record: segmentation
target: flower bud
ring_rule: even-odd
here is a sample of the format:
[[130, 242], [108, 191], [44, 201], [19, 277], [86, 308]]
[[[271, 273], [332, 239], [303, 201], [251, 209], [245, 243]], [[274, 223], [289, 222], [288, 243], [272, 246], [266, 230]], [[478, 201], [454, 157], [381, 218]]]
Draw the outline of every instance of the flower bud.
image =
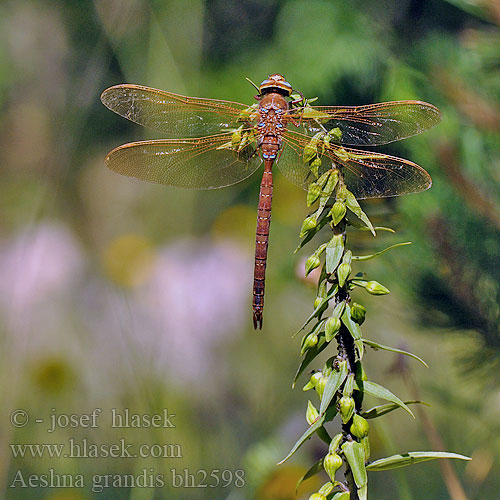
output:
[[318, 491], [318, 493], [322, 494], [326, 496], [327, 496], [332, 492], [334, 487], [333, 483], [329, 481], [323, 485], [322, 486]]
[[342, 420], [344, 424], [348, 422], [351, 418], [354, 412], [355, 408], [355, 402], [353, 398], [349, 396], [343, 396], [339, 401], [339, 412], [341, 416]]
[[330, 342], [339, 330], [341, 326], [341, 320], [337, 317], [332, 316], [326, 321], [325, 326], [325, 338], [327, 342]]
[[343, 287], [351, 271], [351, 267], [350, 264], [343, 262], [338, 266], [337, 270], [337, 274], [339, 283], [339, 287]]
[[242, 133], [241, 135], [242, 127], [241, 125], [239, 128], [233, 131], [231, 138], [231, 143], [234, 148], [238, 147], [242, 139]]
[[308, 276], [310, 272], [320, 266], [321, 262], [319, 256], [315, 255], [317, 254], [313, 254], [307, 258], [305, 265], [305, 275]]
[[311, 162], [310, 163], [310, 169], [313, 174], [317, 179], [319, 175], [319, 168], [321, 167], [322, 163], [321, 159], [318, 157], [317, 157]]
[[312, 140], [304, 147], [303, 152], [303, 162], [306, 163], [310, 162], [316, 158], [317, 154], [317, 141]]
[[317, 383], [315, 387], [315, 389], [320, 399], [322, 398], [325, 386], [328, 379], [329, 378], [323, 375], [319, 381]]
[[342, 466], [343, 462], [341, 457], [336, 453], [329, 453], [324, 457], [323, 464], [324, 469], [332, 481], [335, 481], [335, 475], [338, 469]]
[[343, 434], [341, 433], [339, 433], [335, 435], [330, 443], [329, 448], [329, 453], [336, 453], [337, 450], [343, 438]]
[[317, 296], [314, 301], [313, 306], [315, 310], [323, 301], [323, 298], [319, 296]]
[[306, 337], [302, 346], [301, 352], [301, 356], [302, 355], [309, 349], [313, 347], [318, 343], [318, 339], [317, 334], [313, 333], [311, 333]]
[[365, 419], [358, 414], [354, 414], [353, 419], [352, 426], [351, 424], [350, 430], [351, 434], [352, 434], [358, 438], [363, 438], [367, 436], [369, 432], [369, 425], [366, 419]]
[[329, 215], [330, 215], [333, 221], [334, 225], [338, 225], [339, 223], [344, 217], [346, 213], [346, 207], [345, 203], [339, 200], [337, 200], [333, 205]]
[[317, 181], [318, 186], [322, 189], [324, 188], [331, 175], [331, 170], [324, 172], [319, 178]]
[[336, 128], [332, 128], [328, 133], [328, 135], [331, 139], [332, 140], [337, 143], [341, 143], [340, 142], [342, 135], [342, 133], [339, 127], [334, 127]]
[[314, 494], [310, 495], [309, 500], [327, 500], [326, 496], [320, 493], [312, 493]]
[[312, 401], [308, 401], [308, 405], [306, 413], [306, 420], [310, 426], [311, 425], [317, 420], [317, 419], [319, 415], [318, 411], [311, 402]]
[[371, 294], [376, 295], [383, 295], [391, 293], [388, 289], [376, 281], [368, 281], [365, 287], [367, 291]]
[[319, 197], [321, 193], [321, 188], [317, 183], [313, 182], [309, 185], [306, 201], [308, 207], [312, 205]]
[[361, 304], [354, 302], [351, 305], [351, 316], [354, 321], [360, 325], [364, 322], [366, 314], [366, 309]]
[[300, 237], [304, 236], [308, 232], [313, 229], [317, 226], [317, 221], [315, 217], [316, 216], [309, 216], [303, 221], [302, 226], [300, 232]]
[[335, 500], [350, 500], [350, 492], [348, 491], [345, 491], [337, 493], [334, 495]]
[[323, 376], [322, 372], [320, 371], [313, 373], [310, 378], [310, 381], [313, 385], [314, 388], [319, 381], [320, 381]]

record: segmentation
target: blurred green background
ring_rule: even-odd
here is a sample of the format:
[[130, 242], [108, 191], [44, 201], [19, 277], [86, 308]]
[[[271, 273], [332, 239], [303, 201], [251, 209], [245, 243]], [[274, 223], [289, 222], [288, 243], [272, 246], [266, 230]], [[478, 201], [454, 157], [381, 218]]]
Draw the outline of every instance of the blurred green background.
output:
[[[369, 476], [371, 499], [499, 499], [500, 401], [500, 7], [497, 0], [332, 1], [320, 0], [86, 0], [5, 0], [0, 3], [0, 258], [1, 392], [0, 496], [10, 499], [238, 499], [293, 500], [296, 479], [325, 452], [318, 439], [307, 443], [290, 463], [275, 467], [305, 428], [306, 393], [289, 387], [298, 362], [299, 340], [290, 338], [311, 310], [315, 288], [301, 279], [305, 251], [293, 256], [305, 208], [305, 194], [276, 174], [263, 332], [254, 335], [251, 325], [251, 279], [259, 175], [222, 191], [192, 192], [146, 184], [107, 171], [102, 161], [110, 148], [154, 135], [106, 110], [99, 100], [101, 90], [116, 83], [137, 83], [185, 94], [253, 103], [254, 90], [245, 80], [246, 76], [258, 83], [277, 71], [308, 97], [319, 96], [318, 104], [358, 104], [401, 99], [425, 99], [442, 109], [443, 123], [428, 133], [381, 149], [416, 161], [430, 171], [435, 185], [423, 194], [363, 204], [375, 224], [393, 226], [399, 233], [352, 239], [355, 248], [366, 253], [406, 239], [415, 243], [360, 267], [393, 291], [387, 298], [359, 298], [369, 310], [363, 333], [376, 342], [408, 348], [428, 360], [430, 369], [370, 350], [366, 359], [368, 375], [406, 399], [420, 397], [431, 404], [415, 422], [397, 411], [372, 425], [372, 457], [407, 451], [443, 448], [474, 457], [471, 463], [442, 468], [437, 462]], [[10, 444], [67, 443], [71, 439], [93, 443], [180, 444], [183, 458], [85, 458], [15, 457]], [[172, 470], [245, 470], [246, 487], [173, 488], [170, 477]], [[174, 429], [110, 429], [110, 408], [139, 414], [176, 413]], [[93, 474], [139, 475], [143, 472], [165, 475], [165, 488], [158, 488], [92, 488]], [[89, 414], [95, 407], [104, 410], [97, 428], [68, 427], [49, 432], [51, 414]], [[84, 488], [51, 488], [40, 482], [23, 488], [30, 478], [52, 471], [58, 474], [85, 475]], [[18, 429], [9, 422], [14, 409], [28, 411], [29, 423]], [[319, 486], [314, 479], [300, 489], [302, 499]]]

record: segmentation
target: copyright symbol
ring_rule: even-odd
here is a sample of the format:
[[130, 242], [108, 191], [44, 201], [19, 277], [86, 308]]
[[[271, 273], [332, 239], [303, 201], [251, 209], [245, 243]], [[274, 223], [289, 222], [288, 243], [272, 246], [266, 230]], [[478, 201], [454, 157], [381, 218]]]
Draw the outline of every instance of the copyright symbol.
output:
[[26, 426], [29, 420], [29, 418], [28, 413], [24, 410], [20, 409], [16, 409], [18, 410], [15, 410], [11, 413], [10, 418], [11, 424], [15, 427], [20, 428]]

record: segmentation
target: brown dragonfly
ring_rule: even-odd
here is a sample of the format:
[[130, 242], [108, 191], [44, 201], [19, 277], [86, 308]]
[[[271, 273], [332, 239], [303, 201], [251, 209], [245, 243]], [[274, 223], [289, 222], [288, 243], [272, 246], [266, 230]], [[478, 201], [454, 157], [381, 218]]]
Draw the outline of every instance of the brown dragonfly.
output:
[[264, 163], [258, 208], [253, 294], [253, 321], [255, 329], [262, 328], [264, 299], [265, 275], [273, 189], [272, 167], [274, 163], [289, 180], [305, 189], [315, 179], [308, 162], [304, 158], [304, 150], [334, 131], [336, 140], [322, 141], [321, 172], [334, 167], [341, 169], [348, 189], [359, 199], [397, 196], [429, 189], [432, 179], [425, 170], [411, 161], [384, 154], [345, 148], [344, 146], [377, 146], [413, 136], [436, 125], [442, 119], [439, 110], [431, 104], [419, 101], [398, 101], [358, 106], [311, 106], [300, 92], [296, 96], [291, 85], [280, 74], [273, 74], [258, 87], [257, 103], [250, 105], [229, 101], [184, 96], [139, 85], [123, 84], [108, 88], [101, 95], [102, 103], [116, 113], [136, 123], [178, 138], [134, 142], [117, 147], [107, 155], [105, 162], [110, 169], [121, 174], [164, 185], [197, 189], [213, 189], [232, 185], [248, 177]]

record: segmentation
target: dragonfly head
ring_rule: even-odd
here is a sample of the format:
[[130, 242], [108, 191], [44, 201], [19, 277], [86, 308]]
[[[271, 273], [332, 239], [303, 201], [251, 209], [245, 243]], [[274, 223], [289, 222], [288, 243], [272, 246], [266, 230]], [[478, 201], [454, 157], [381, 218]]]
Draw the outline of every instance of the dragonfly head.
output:
[[285, 97], [289, 97], [291, 94], [293, 89], [290, 83], [288, 83], [282, 75], [278, 74], [271, 75], [265, 80], [260, 84], [259, 89], [261, 95], [272, 92], [276, 92], [285, 96]]

